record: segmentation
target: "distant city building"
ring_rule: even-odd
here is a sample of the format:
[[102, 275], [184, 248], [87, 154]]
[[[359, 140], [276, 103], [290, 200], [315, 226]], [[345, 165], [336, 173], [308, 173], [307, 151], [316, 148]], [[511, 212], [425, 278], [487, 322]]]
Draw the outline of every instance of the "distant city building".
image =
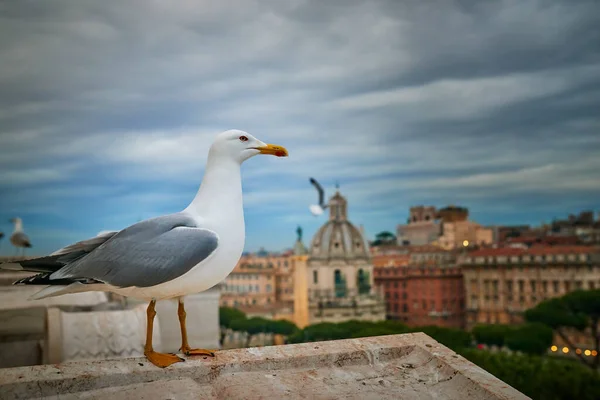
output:
[[464, 287], [461, 269], [455, 264], [456, 258], [455, 253], [430, 245], [424, 246], [408, 246], [406, 254], [391, 254], [374, 256], [377, 265], [374, 271], [376, 285], [380, 286], [385, 295], [387, 317], [391, 319], [400, 320], [410, 326], [419, 326], [432, 325], [457, 328], [464, 328]]
[[567, 236], [577, 236], [583, 244], [600, 244], [600, 213], [595, 220], [593, 211], [587, 210], [588, 211], [583, 211], [578, 215], [570, 214], [567, 220], [554, 220], [549, 227], [552, 235]]
[[[361, 320], [385, 320], [385, 306], [382, 298], [376, 294], [373, 285], [373, 266], [368, 243], [362, 233], [347, 219], [347, 201], [338, 191], [329, 201], [329, 219], [317, 232], [313, 237], [305, 265], [300, 262], [296, 263], [298, 281], [295, 288], [297, 299], [295, 306], [299, 313], [304, 313], [308, 324], [320, 322], [337, 322], [354, 319]], [[308, 309], [307, 313], [301, 309]]]
[[429, 244], [436, 240], [441, 235], [441, 224], [437, 221], [437, 212], [434, 206], [418, 206], [410, 208], [409, 217], [406, 224], [397, 226], [397, 241], [399, 245], [422, 245]]
[[432, 206], [418, 206], [410, 208], [410, 213], [407, 224], [397, 226], [397, 239], [398, 245], [421, 245], [434, 244], [448, 250], [465, 247], [482, 246], [490, 246], [494, 241], [494, 233], [492, 229], [482, 227], [480, 224], [468, 220], [469, 212], [467, 208], [452, 205], [438, 210]]
[[[514, 324], [523, 322], [523, 312], [533, 307], [543, 300], [563, 295], [577, 289], [600, 289], [600, 251], [597, 247], [587, 246], [549, 246], [539, 245], [527, 249], [513, 248], [492, 248], [475, 250], [461, 257], [460, 262], [464, 277], [466, 293], [467, 327], [470, 328], [477, 324], [488, 323]], [[574, 341], [581, 345], [584, 336], [575, 334]]]
[[437, 216], [441, 221], [443, 223], [452, 223], [456, 222], [467, 221], [469, 216], [469, 212], [467, 208], [451, 205], [446, 207], [442, 208], [437, 211]]
[[521, 236], [526, 234], [531, 231], [531, 227], [528, 225], [512, 225], [510, 226], [493, 226], [489, 228], [492, 230], [493, 236], [493, 243], [497, 246], [502, 246], [509, 238], [513, 238]]
[[491, 228], [486, 228], [475, 222], [467, 220], [459, 220], [451, 222], [442, 222], [442, 233], [440, 236], [433, 244], [437, 244], [441, 247], [448, 250], [456, 249], [464, 247], [480, 246], [484, 247], [493, 245], [493, 232]]

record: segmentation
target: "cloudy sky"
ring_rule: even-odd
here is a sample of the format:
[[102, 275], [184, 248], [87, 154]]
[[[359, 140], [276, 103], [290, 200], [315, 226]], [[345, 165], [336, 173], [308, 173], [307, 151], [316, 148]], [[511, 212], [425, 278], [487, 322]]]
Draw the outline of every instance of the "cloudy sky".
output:
[[[486, 224], [537, 223], [584, 209], [600, 210], [600, 10], [598, 1], [351, 1], [146, 1], [21, 1], [0, 1], [0, 231], [10, 232], [9, 217], [21, 216], [38, 255], [106, 230], [121, 229], [141, 219], [181, 210], [192, 198], [202, 178], [208, 147], [216, 132], [233, 128], [245, 130], [265, 141], [287, 146], [290, 158], [255, 157], [243, 166], [248, 251], [264, 246], [275, 251], [293, 245], [296, 225], [301, 224], [308, 239], [325, 219], [311, 216], [307, 206], [317, 199], [307, 177], [316, 176], [332, 195], [336, 180], [349, 201], [351, 221], [364, 225], [369, 236], [406, 220], [410, 205], [467, 205], [474, 220]], [[14, 253], [5, 238], [0, 253]]]

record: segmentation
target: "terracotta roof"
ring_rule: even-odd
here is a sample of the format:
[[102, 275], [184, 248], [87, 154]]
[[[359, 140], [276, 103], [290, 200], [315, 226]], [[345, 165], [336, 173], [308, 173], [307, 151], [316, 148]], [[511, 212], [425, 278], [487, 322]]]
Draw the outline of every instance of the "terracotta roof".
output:
[[410, 258], [408, 254], [394, 254], [390, 255], [377, 255], [372, 257], [373, 266], [378, 267], [401, 266], [408, 265]]
[[538, 246], [534, 246], [528, 249], [506, 247], [502, 248], [488, 248], [476, 250], [468, 253], [469, 256], [474, 257], [499, 256], [533, 255], [571, 254], [584, 254], [595, 253], [599, 251], [598, 247], [578, 245], [558, 246], [554, 246], [540, 245]]
[[507, 238], [505, 242], [512, 243], [536, 243], [548, 244], [575, 245], [579, 242], [579, 238], [576, 236], [545, 236], [541, 237], [533, 236], [522, 236], [516, 237]]
[[412, 246], [407, 246], [408, 248], [409, 253], [448, 253], [449, 251], [438, 246], [432, 245], [423, 245], [419, 246], [416, 245]]

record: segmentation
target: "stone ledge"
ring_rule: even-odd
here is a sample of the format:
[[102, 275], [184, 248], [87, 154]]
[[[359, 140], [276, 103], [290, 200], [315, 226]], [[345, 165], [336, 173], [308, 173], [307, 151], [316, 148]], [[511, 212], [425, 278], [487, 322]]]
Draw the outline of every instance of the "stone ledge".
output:
[[526, 396], [422, 333], [414, 333], [345, 340], [219, 351], [215, 358], [193, 358], [165, 369], [157, 368], [142, 358], [82, 362], [4, 369], [0, 375], [0, 397], [14, 399], [35, 398], [85, 399], [93, 398], [130, 399], [168, 399], [191, 398], [213, 399], [248, 398], [387, 399], [407, 398], [414, 399], [529, 399]]

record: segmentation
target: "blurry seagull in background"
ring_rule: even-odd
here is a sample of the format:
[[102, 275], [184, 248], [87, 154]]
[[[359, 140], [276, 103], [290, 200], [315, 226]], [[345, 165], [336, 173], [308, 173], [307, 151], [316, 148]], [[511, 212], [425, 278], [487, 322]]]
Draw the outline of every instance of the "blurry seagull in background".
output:
[[176, 355], [155, 352], [152, 346], [153, 326], [156, 300], [179, 298], [178, 314], [182, 341], [181, 352], [188, 356], [200, 355], [215, 356], [211, 350], [191, 348], [187, 340], [186, 317], [183, 296], [202, 292], [209, 289], [225, 279], [235, 267], [241, 257], [245, 241], [245, 228], [242, 195], [241, 164], [252, 157], [261, 154], [283, 157], [289, 155], [284, 147], [265, 143], [243, 131], [231, 130], [220, 133], [211, 145], [202, 182], [196, 196], [183, 211], [144, 220], [119, 231], [103, 231], [93, 238], [73, 244], [58, 250], [49, 256], [0, 264], [3, 269], [34, 271], [37, 275], [18, 280], [14, 284], [47, 286], [32, 297], [37, 299], [71, 293], [91, 291], [106, 291], [148, 301], [146, 342], [143, 354], [156, 366], [163, 367], [185, 360]]
[[14, 229], [13, 233], [10, 238], [10, 242], [12, 243], [16, 250], [16, 254], [17, 256], [20, 248], [22, 249], [22, 256], [25, 256], [25, 248], [31, 248], [32, 246], [28, 237], [23, 230], [23, 226], [21, 218], [15, 217], [9, 221], [14, 224]]
[[2, 238], [6, 235], [2, 232], [0, 232], [0, 247], [1, 249]]
[[310, 182], [316, 189], [318, 193], [318, 198], [319, 204], [314, 204], [309, 206], [311, 213], [315, 216], [321, 215], [328, 206], [325, 202], [325, 195], [324, 190], [320, 184], [313, 178], [311, 176]]

